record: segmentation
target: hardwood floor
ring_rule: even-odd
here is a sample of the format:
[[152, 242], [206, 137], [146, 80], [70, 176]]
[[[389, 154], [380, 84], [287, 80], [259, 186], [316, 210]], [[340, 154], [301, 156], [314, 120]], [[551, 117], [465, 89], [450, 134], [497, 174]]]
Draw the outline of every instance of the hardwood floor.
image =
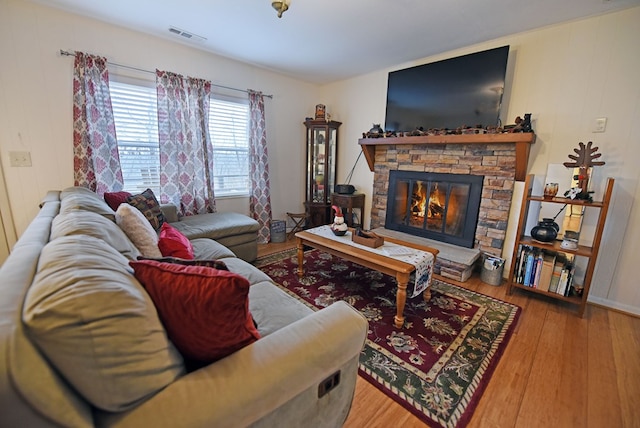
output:
[[[640, 427], [640, 318], [589, 304], [582, 319], [576, 315], [576, 306], [516, 290], [513, 295], [506, 295], [506, 286], [492, 286], [481, 282], [476, 274], [470, 280], [457, 285], [519, 305], [523, 310], [511, 340], [479, 403], [468, 427]], [[402, 426], [404, 428], [425, 426], [422, 422], [362, 378], [358, 378], [353, 406], [345, 424], [346, 428]], [[284, 243], [259, 245], [259, 256], [284, 250], [296, 245], [292, 239]]]

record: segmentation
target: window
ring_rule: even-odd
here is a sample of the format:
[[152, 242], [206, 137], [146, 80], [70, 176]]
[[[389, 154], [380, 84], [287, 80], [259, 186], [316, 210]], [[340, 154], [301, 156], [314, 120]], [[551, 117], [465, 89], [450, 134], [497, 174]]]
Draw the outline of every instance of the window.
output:
[[[117, 136], [119, 153], [124, 182], [124, 190], [134, 193], [139, 193], [150, 187], [155, 193], [159, 193], [159, 151], [156, 92], [155, 88], [110, 81], [110, 89]], [[248, 130], [249, 112], [247, 100], [228, 98], [212, 98], [209, 113], [209, 130], [214, 156], [214, 189], [216, 197], [233, 196], [245, 196], [249, 194]]]
[[249, 194], [249, 161], [248, 157], [249, 139], [249, 107], [247, 101], [240, 103], [236, 100], [221, 99], [211, 98], [209, 114], [209, 132], [214, 154], [214, 191], [217, 196], [236, 196]]
[[126, 84], [110, 81], [110, 91], [117, 135], [118, 149], [124, 182], [124, 190], [134, 193], [140, 193], [150, 187], [158, 195], [159, 193], [159, 147], [157, 117], [157, 105], [155, 88]]

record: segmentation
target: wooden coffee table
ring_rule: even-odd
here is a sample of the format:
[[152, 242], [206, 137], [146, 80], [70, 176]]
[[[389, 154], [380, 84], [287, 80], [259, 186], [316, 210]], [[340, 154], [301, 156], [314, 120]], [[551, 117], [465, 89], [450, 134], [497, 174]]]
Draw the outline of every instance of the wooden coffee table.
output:
[[[309, 246], [382, 273], [395, 277], [397, 283], [396, 302], [396, 314], [394, 318], [394, 323], [397, 328], [402, 328], [404, 321], [404, 309], [406, 301], [408, 283], [410, 275], [415, 269], [414, 265], [337, 241], [306, 231], [302, 231], [295, 234], [297, 240], [298, 276], [302, 277], [304, 273], [304, 245]], [[384, 241], [429, 252], [434, 255], [434, 261], [439, 250], [429, 247], [415, 244], [384, 236]], [[431, 295], [430, 285], [423, 293], [424, 300], [429, 302]]]

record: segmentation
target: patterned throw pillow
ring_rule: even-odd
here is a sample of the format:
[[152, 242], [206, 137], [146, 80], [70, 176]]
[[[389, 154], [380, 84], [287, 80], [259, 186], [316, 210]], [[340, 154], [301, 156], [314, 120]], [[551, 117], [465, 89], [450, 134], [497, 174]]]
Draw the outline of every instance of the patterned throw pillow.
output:
[[131, 196], [127, 198], [127, 202], [141, 211], [156, 231], [159, 231], [162, 225], [166, 220], [161, 210], [160, 205], [153, 192], [151, 189], [147, 189], [140, 194]]
[[240, 275], [230, 272], [199, 266], [185, 266], [147, 260], [128, 263], [133, 267], [135, 276], [145, 288], [153, 300], [170, 339], [186, 360], [196, 364], [207, 364], [220, 359], [256, 341], [260, 336], [253, 322], [248, 303], [249, 281]]
[[186, 259], [175, 257], [169, 257], [153, 258], [141, 256], [137, 256], [137, 260], [149, 260], [158, 262], [175, 264], [187, 266], [197, 266], [208, 267], [221, 270], [227, 271], [229, 270], [225, 263], [220, 260], [198, 259]]

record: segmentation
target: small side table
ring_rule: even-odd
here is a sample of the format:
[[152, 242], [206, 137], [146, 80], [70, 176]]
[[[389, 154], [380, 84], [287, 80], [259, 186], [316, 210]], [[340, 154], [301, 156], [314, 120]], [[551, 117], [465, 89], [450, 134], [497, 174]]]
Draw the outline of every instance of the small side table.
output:
[[[365, 196], [363, 193], [345, 194], [331, 193], [331, 204], [341, 208], [346, 222], [349, 227], [363, 227], [364, 221], [364, 212]], [[352, 210], [360, 210], [357, 212], [355, 218]]]
[[302, 213], [294, 213], [288, 212], [286, 213], [290, 220], [294, 223], [293, 227], [287, 235], [288, 238], [290, 239], [295, 233], [304, 229], [306, 225], [306, 222], [309, 216], [306, 212]]

